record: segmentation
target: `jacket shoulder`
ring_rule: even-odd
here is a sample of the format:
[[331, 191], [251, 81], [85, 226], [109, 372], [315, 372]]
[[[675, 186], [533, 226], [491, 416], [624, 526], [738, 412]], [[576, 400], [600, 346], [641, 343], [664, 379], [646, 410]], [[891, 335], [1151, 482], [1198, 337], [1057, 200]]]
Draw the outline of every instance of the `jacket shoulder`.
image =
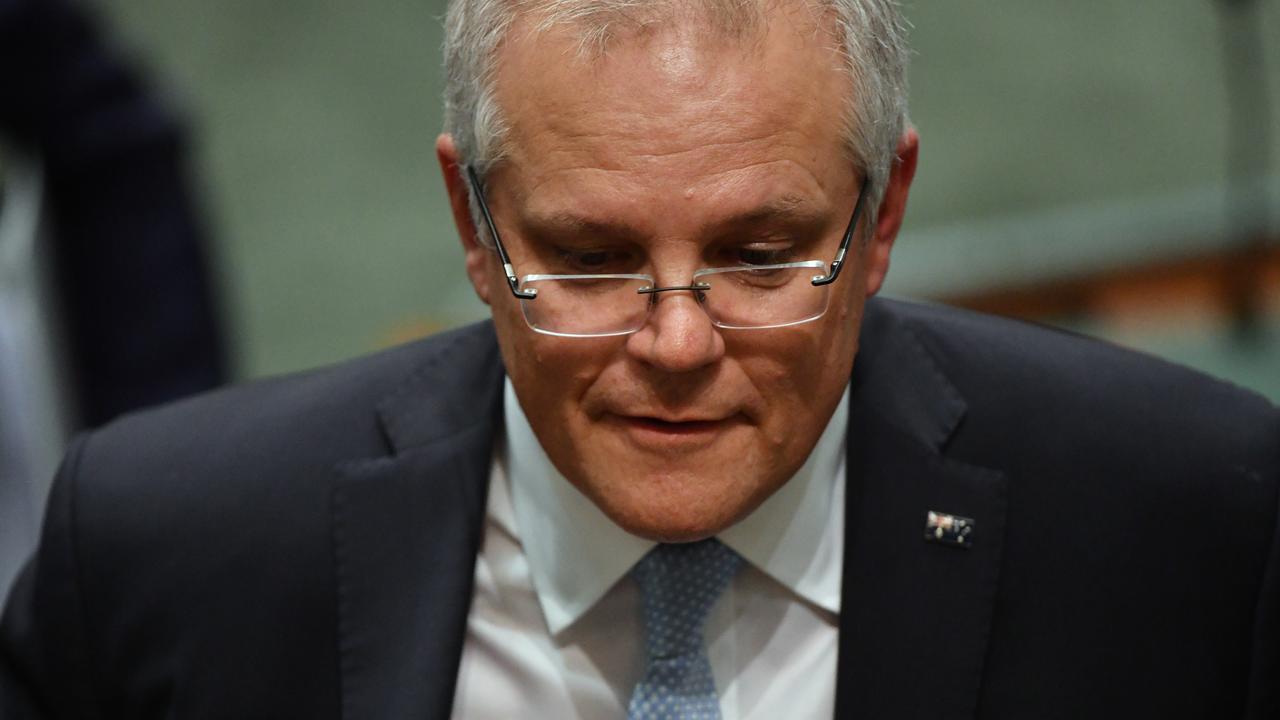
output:
[[[239, 384], [122, 417], [88, 436], [93, 466], [112, 467], [118, 460], [137, 470], [137, 463], [169, 463], [189, 460], [222, 461], [234, 466], [238, 460], [278, 455], [294, 463], [310, 458], [321, 463], [387, 451], [387, 440], [377, 418], [378, 406], [424, 367], [449, 363], [460, 378], [473, 369], [494, 341], [491, 323], [482, 322], [323, 368]], [[454, 388], [443, 384], [431, 389], [436, 395], [446, 395]]]
[[[101, 539], [101, 546], [91, 551], [111, 567], [105, 552], [128, 558], [148, 558], [158, 542], [188, 542], [193, 553], [212, 538], [246, 553], [256, 534], [273, 535], [281, 542], [328, 532], [330, 482], [339, 463], [387, 455], [391, 449], [391, 433], [378, 408], [409, 386], [418, 394], [411, 401], [423, 405], [445, 402], [471, 385], [464, 378], [481, 375], [497, 349], [490, 323], [481, 323], [322, 369], [238, 385], [123, 417], [78, 439], [60, 472], [49, 502], [74, 504], [75, 531], [82, 537]], [[413, 382], [425, 369], [458, 382]]]
[[899, 302], [881, 302], [875, 320], [882, 333], [902, 332], [923, 347], [939, 370], [964, 398], [967, 416], [956, 440], [977, 430], [1000, 430], [1003, 438], [1019, 437], [1026, 443], [1095, 448], [1102, 453], [1121, 452], [1112, 459], [1138, 455], [1243, 465], [1270, 476], [1280, 472], [1280, 410], [1260, 395], [1195, 370], [1101, 340], [1045, 326], [942, 306]]

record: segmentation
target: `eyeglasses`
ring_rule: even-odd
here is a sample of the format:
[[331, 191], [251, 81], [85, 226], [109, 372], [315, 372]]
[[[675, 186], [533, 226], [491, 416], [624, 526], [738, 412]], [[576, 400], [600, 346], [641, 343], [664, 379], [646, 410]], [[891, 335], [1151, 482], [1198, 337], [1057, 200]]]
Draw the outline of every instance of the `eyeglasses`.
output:
[[530, 274], [518, 279], [495, 225], [474, 167], [466, 166], [467, 176], [503, 267], [510, 290], [520, 302], [524, 318], [531, 329], [542, 334], [563, 337], [601, 337], [634, 334], [645, 325], [660, 293], [685, 291], [691, 293], [716, 327], [738, 330], [781, 328], [815, 321], [826, 313], [829, 301], [829, 286], [837, 279], [863, 209], [869, 183], [863, 182], [852, 215], [829, 271], [822, 260], [698, 269], [688, 285], [657, 287], [654, 276], [646, 274]]

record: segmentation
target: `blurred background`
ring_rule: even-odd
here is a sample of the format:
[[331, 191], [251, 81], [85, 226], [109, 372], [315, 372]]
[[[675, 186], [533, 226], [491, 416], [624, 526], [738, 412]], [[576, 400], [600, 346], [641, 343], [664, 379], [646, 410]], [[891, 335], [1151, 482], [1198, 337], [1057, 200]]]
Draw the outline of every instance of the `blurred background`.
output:
[[[67, 251], [58, 251], [57, 177], [69, 162], [37, 131], [0, 133], [0, 359], [0, 440], [0, 456], [0, 548], [34, 535], [35, 522], [15, 519], [13, 507], [37, 508], [68, 431], [125, 409], [129, 398], [102, 400], [86, 389], [84, 360], [97, 350], [83, 335], [103, 325], [84, 313], [117, 311], [147, 332], [146, 308], [167, 307], [159, 326], [197, 317], [182, 345], [192, 366], [191, 347], [212, 359], [162, 388], [169, 395], [230, 379], [252, 378], [330, 363], [485, 316], [467, 283], [432, 148], [441, 124], [439, 51], [444, 0], [387, 0], [373, 5], [305, 0], [197, 2], [193, 0], [97, 0], [76, 5], [90, 17], [99, 51], [121, 63], [172, 129], [152, 133], [175, 159], [151, 180], [141, 200], [156, 196], [185, 208], [179, 230], [194, 249], [183, 257], [187, 306], [156, 292], [121, 307], [129, 292], [67, 299]], [[1280, 3], [1272, 0], [992, 0], [983, 4], [917, 1], [906, 5], [913, 32], [912, 116], [922, 135], [921, 163], [906, 224], [896, 249], [887, 294], [957, 304], [1071, 328], [1191, 365], [1280, 400]], [[98, 247], [92, 263], [109, 262], [111, 245], [94, 246], [90, 222], [76, 252]], [[28, 67], [5, 55], [4, 77], [23, 76]], [[118, 126], [105, 121], [87, 135], [116, 138]], [[0, 0], [0, 23], [26, 1]], [[91, 308], [68, 322], [67, 306]], [[0, 590], [9, 573], [0, 557]]]

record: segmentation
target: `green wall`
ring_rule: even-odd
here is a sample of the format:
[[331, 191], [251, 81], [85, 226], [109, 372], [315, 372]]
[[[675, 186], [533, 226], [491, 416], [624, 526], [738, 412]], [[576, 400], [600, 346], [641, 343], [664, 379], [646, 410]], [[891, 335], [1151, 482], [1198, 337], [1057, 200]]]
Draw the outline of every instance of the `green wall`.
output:
[[[394, 0], [373, 4], [308, 1], [101, 0], [100, 8], [126, 46], [188, 111], [198, 140], [196, 161], [219, 257], [241, 375], [258, 376], [321, 364], [358, 354], [406, 336], [480, 317], [485, 312], [467, 288], [432, 149], [439, 126], [441, 3]], [[923, 137], [920, 171], [889, 287], [893, 294], [928, 297], [947, 291], [1022, 281], [1150, 257], [1191, 252], [1230, 240], [1229, 215], [1223, 204], [1228, 126], [1220, 18], [1208, 0], [1051, 1], [1003, 0], [983, 3], [919, 2], [906, 8], [914, 30], [913, 117]], [[1200, 365], [1279, 397], [1280, 319], [1274, 319], [1252, 349], [1235, 344], [1221, 328], [1164, 327], [1156, 318], [1148, 330], [1120, 332], [1118, 340]], [[1265, 63], [1273, 119], [1280, 115], [1280, 7], [1265, 1], [1259, 27], [1269, 42]], [[1273, 176], [1280, 174], [1280, 129], [1272, 127], [1273, 149], [1259, 163]], [[1276, 217], [1278, 190], [1265, 211]]]

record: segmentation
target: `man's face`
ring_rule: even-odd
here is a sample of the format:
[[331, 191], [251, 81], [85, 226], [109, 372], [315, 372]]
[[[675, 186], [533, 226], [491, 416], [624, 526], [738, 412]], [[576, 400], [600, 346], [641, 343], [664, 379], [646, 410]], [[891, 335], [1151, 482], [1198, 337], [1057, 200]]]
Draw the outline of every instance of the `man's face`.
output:
[[[485, 179], [488, 203], [517, 273], [566, 272], [640, 272], [654, 275], [659, 286], [686, 285], [698, 268], [732, 266], [766, 257], [775, 262], [833, 258], [862, 184], [839, 136], [841, 112], [849, 83], [831, 39], [803, 13], [776, 9], [753, 37], [726, 39], [704, 29], [671, 27], [613, 40], [601, 58], [579, 57], [576, 37], [563, 29], [534, 34], [517, 25], [501, 51], [496, 90], [510, 128], [507, 157]], [[879, 289], [894, 233], [876, 232], [865, 251], [856, 239], [824, 316], [808, 324], [769, 330], [728, 330], [715, 327], [693, 296], [685, 292], [662, 293], [644, 328], [630, 336], [581, 339], [538, 335], [525, 324], [518, 301], [509, 292], [496, 255], [475, 243], [451, 140], [445, 135], [438, 146], [467, 253], [468, 271], [480, 297], [491, 306], [504, 361], [524, 412], [555, 467], [614, 521], [633, 534], [664, 541], [687, 541], [712, 535], [747, 515], [800, 468], [821, 434], [849, 378], [865, 298]], [[895, 232], [900, 208], [886, 207]]]

